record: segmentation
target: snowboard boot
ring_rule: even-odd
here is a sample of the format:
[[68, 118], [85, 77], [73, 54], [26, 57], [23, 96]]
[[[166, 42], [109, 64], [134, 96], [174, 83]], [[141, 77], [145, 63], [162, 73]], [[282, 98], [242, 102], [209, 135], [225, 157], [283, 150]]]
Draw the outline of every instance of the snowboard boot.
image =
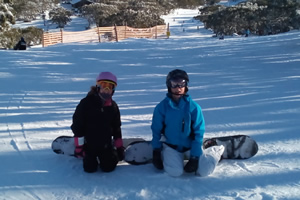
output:
[[202, 155], [200, 156], [199, 163], [199, 167], [196, 173], [196, 175], [198, 175], [202, 177], [205, 177], [211, 174], [212, 174], [220, 160], [225, 149], [223, 145], [219, 145], [217, 146], [213, 146], [204, 150]]

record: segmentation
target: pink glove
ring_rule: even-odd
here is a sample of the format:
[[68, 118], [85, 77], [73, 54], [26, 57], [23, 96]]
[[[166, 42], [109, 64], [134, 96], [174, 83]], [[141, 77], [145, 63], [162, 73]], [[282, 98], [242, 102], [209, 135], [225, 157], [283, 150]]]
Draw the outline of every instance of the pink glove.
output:
[[83, 158], [85, 156], [84, 147], [84, 137], [74, 137], [75, 148], [75, 152], [74, 153], [75, 157], [79, 158]]
[[123, 142], [121, 138], [116, 138], [118, 139], [114, 140], [114, 145], [117, 149], [117, 152], [119, 161], [122, 161], [123, 160], [125, 155], [124, 154], [124, 150], [125, 148], [123, 146]]

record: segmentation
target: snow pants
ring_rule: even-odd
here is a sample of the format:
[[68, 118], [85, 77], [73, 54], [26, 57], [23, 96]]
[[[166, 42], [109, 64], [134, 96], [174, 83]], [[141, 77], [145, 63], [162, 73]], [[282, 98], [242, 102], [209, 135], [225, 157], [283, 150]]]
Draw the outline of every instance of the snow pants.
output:
[[[188, 156], [189, 158], [189, 152], [185, 153], [181, 153], [165, 144], [163, 144], [162, 157], [164, 169], [170, 176], [172, 176], [176, 177], [182, 175], [184, 172], [184, 158]], [[216, 167], [224, 151], [224, 146], [220, 145], [222, 146], [213, 146], [207, 149], [203, 150], [203, 154], [200, 156], [199, 161], [198, 170], [196, 171], [196, 175], [204, 177], [209, 175], [212, 174]]]
[[84, 157], [83, 160], [83, 167], [85, 172], [89, 172], [90, 173], [95, 172], [98, 170], [98, 166], [100, 166], [100, 169], [105, 172], [109, 172], [113, 171], [116, 167], [119, 160], [118, 159], [117, 151], [112, 147], [107, 148], [102, 149], [98, 152], [86, 152]]

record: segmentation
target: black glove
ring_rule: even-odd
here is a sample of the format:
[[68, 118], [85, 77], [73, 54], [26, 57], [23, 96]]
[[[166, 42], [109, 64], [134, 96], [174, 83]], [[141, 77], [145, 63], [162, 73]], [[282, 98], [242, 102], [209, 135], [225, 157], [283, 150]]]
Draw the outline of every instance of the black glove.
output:
[[163, 165], [161, 157], [161, 150], [159, 149], [154, 149], [153, 152], [153, 161], [152, 159], [153, 164], [156, 168], [161, 170], [163, 169]]
[[124, 151], [124, 147], [120, 147], [118, 148], [117, 149], [117, 153], [119, 161], [122, 161], [123, 160], [125, 156]]
[[198, 168], [199, 158], [195, 157], [191, 157], [187, 163], [184, 168], [185, 172], [189, 173], [193, 172], [197, 172], [196, 171]]

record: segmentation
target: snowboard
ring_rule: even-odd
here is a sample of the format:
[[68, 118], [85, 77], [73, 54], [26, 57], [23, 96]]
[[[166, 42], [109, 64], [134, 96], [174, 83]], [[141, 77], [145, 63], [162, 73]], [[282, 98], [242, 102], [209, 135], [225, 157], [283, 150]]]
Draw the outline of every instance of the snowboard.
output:
[[[57, 154], [61, 154], [69, 156], [75, 156], [74, 154], [75, 148], [74, 137], [70, 136], [60, 136], [53, 140], [53, 141], [51, 145], [52, 150]], [[123, 146], [126, 148], [128, 145], [138, 141], [145, 141], [144, 139], [140, 138], [123, 138]]]
[[[221, 159], [247, 159], [253, 157], [258, 151], [258, 146], [255, 140], [253, 140], [250, 136], [244, 135], [232, 135], [234, 136], [217, 137], [209, 138], [205, 138], [203, 144], [203, 149], [206, 149], [212, 146], [223, 145], [225, 149]], [[152, 160], [152, 154], [153, 150], [152, 148], [151, 141], [134, 141], [126, 147], [125, 152], [125, 156], [124, 160], [129, 163], [135, 165], [150, 163]], [[187, 161], [189, 158], [189, 151], [185, 153], [184, 157]]]

